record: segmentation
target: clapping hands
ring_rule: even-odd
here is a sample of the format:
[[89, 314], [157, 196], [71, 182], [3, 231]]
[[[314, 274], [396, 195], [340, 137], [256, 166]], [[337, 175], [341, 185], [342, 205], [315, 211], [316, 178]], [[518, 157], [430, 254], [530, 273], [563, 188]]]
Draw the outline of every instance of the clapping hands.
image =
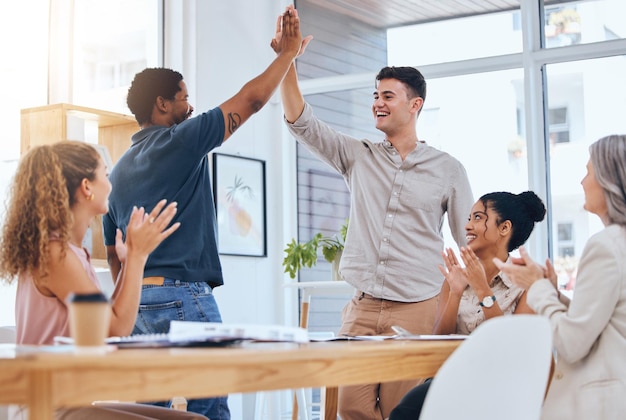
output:
[[447, 248], [442, 254], [446, 268], [439, 266], [439, 270], [444, 276], [449, 285], [452, 292], [458, 295], [462, 294], [465, 289], [468, 285], [475, 290], [481, 287], [488, 286], [485, 270], [481, 262], [472, 249], [463, 246], [460, 250], [460, 255], [465, 267], [460, 265], [454, 252], [451, 248]]
[[146, 212], [143, 207], [139, 209], [135, 207], [132, 212], [129, 221], [126, 234], [126, 242], [123, 241], [122, 232], [118, 229], [116, 235], [116, 243], [115, 247], [117, 256], [122, 264], [126, 261], [128, 253], [135, 253], [142, 257], [147, 257], [162, 241], [168, 237], [179, 228], [180, 223], [178, 222], [168, 226], [176, 214], [177, 210], [177, 203], [173, 202], [166, 206], [167, 200], [162, 199], [154, 208], [150, 213]]
[[534, 282], [543, 278], [549, 279], [556, 289], [557, 287], [557, 275], [553, 265], [549, 259], [546, 260], [546, 267], [542, 266], [534, 261], [529, 255], [524, 247], [520, 247], [520, 254], [521, 258], [512, 258], [510, 262], [506, 263], [496, 258], [493, 259], [494, 264], [503, 272], [518, 286], [526, 290], [531, 287]]

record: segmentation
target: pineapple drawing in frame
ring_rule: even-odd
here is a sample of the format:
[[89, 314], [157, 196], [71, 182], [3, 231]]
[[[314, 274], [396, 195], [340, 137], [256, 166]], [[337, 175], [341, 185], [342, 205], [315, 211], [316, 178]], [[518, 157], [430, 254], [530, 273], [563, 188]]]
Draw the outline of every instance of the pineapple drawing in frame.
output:
[[245, 237], [249, 234], [252, 227], [252, 217], [242, 204], [249, 199], [254, 199], [254, 192], [252, 188], [245, 183], [242, 177], [235, 175], [233, 185], [226, 187], [226, 198], [228, 205], [228, 209], [229, 229], [231, 234]]

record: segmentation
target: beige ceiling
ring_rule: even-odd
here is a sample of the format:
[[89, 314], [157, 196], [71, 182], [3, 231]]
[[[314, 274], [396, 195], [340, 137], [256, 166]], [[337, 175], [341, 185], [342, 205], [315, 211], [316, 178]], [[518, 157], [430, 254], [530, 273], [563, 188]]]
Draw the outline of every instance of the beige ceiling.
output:
[[[426, 22], [516, 9], [520, 8], [520, 0], [385, 0], [298, 0], [295, 6], [300, 2], [309, 3], [363, 22], [378, 28], [386, 28]], [[545, 4], [552, 4], [565, 2], [567, 0], [545, 0]]]

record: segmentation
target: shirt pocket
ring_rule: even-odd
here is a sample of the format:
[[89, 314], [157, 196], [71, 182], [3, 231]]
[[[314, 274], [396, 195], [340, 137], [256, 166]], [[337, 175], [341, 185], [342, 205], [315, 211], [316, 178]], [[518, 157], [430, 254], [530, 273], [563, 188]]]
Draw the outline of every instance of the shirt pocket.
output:
[[400, 203], [410, 208], [418, 208], [430, 212], [432, 212], [441, 207], [444, 186], [439, 179], [415, 173], [407, 172], [400, 194]]

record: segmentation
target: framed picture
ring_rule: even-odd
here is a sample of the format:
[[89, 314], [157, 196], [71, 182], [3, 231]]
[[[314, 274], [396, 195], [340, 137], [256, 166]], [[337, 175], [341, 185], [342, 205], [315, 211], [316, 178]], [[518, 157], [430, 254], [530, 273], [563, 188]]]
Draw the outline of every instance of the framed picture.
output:
[[263, 257], [267, 256], [266, 221], [265, 162], [257, 159], [213, 153], [213, 192], [215, 201], [218, 233], [218, 249], [220, 254], [229, 255]]

